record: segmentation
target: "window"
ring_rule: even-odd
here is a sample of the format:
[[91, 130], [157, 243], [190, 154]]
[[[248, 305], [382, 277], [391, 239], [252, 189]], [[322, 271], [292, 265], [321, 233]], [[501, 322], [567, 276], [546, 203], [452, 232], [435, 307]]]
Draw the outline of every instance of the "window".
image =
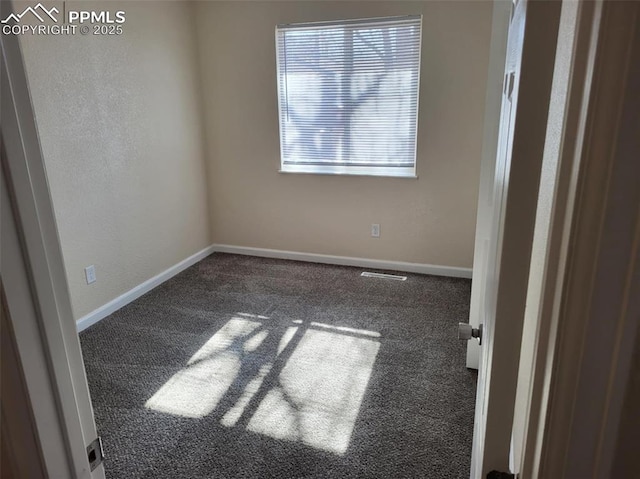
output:
[[412, 16], [333, 22], [281, 25], [276, 28], [276, 35], [281, 153], [281, 172], [353, 174], [390, 176], [415, 176], [421, 33], [421, 16]]

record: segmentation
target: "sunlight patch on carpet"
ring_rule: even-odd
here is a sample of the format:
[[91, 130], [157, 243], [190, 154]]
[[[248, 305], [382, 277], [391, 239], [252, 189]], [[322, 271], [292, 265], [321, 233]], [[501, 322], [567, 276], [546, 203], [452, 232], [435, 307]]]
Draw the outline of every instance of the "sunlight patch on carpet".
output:
[[324, 331], [308, 329], [280, 374], [278, 386], [271, 389], [260, 404], [247, 426], [248, 430], [275, 438], [301, 442], [308, 446], [342, 455], [347, 451], [358, 414], [373, 368], [380, 344], [376, 341]]
[[[282, 440], [299, 442], [311, 447], [341, 455], [346, 453], [380, 346], [377, 332], [313, 322], [293, 321], [293, 325], [279, 330], [280, 337], [268, 338], [276, 332], [268, 327], [267, 318], [244, 314], [233, 317], [190, 358], [185, 368], [175, 374], [146, 402], [145, 407], [160, 412], [191, 418], [203, 418], [221, 407], [229, 409], [218, 411], [221, 416], [220, 423], [227, 427], [245, 427], [249, 431]], [[262, 346], [259, 355], [255, 352]]]
[[246, 347], [250, 350], [254, 350], [265, 337], [258, 334], [252, 335], [262, 324], [242, 318], [232, 318], [204, 344], [189, 360], [186, 367], [172, 377], [145, 403], [145, 407], [157, 411], [186, 417], [197, 418], [204, 417], [214, 410], [237, 376], [241, 368], [241, 359], [238, 353]]

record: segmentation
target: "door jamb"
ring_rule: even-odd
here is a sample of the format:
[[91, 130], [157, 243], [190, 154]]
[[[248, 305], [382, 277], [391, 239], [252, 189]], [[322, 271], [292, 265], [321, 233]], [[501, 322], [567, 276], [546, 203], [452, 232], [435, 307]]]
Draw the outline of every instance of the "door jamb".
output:
[[[39, 427], [58, 428], [65, 440], [66, 454], [72, 477], [99, 479], [104, 478], [103, 466], [90, 472], [85, 446], [97, 436], [79, 341], [72, 313], [70, 298], [58, 233], [27, 80], [18, 37], [13, 35], [3, 35], [0, 39], [2, 70], [1, 106], [2, 124], [1, 133], [5, 153], [2, 166], [24, 260], [22, 273], [28, 274], [31, 303], [35, 311], [35, 321], [40, 332], [40, 340], [24, 336], [18, 351], [23, 359], [35, 351], [42, 351], [47, 364], [47, 372], [55, 400], [59, 425], [50, 424]], [[21, 274], [20, 267], [3, 267], [2, 277]], [[3, 14], [12, 8], [12, 2], [3, 2]], [[13, 324], [18, 320], [12, 311]], [[4, 285], [10, 285], [7, 277]]]
[[640, 141], [637, 136], [638, 116], [633, 117], [633, 111], [640, 111], [640, 98], [632, 88], [640, 78], [640, 31], [638, 24], [640, 5], [635, 2], [599, 2], [582, 5], [578, 22], [576, 48], [588, 48], [588, 55], [577, 66], [584, 71], [576, 80], [585, 83], [582, 96], [569, 105], [567, 113], [578, 133], [564, 137], [560, 160], [568, 195], [556, 206], [550, 232], [551, 244], [546, 261], [555, 286], [542, 293], [542, 306], [535, 337], [527, 339], [537, 344], [530, 375], [527, 415], [529, 419], [521, 451], [522, 466], [519, 472], [524, 477], [611, 477], [617, 437], [640, 315], [640, 190], [638, 186]]

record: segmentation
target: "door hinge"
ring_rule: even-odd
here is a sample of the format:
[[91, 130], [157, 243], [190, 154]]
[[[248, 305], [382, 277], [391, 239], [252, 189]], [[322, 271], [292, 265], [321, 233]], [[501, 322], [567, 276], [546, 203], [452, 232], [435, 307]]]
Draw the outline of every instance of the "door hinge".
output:
[[104, 455], [102, 443], [100, 435], [93, 441], [87, 447], [87, 456], [90, 467], [90, 471], [94, 471], [104, 460]]

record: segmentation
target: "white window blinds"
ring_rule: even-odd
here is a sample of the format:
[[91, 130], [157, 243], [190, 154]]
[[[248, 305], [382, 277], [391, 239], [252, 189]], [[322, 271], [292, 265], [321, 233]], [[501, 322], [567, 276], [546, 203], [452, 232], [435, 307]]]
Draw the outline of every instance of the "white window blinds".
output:
[[292, 172], [381, 175], [386, 176], [415, 176], [415, 170], [421, 35], [421, 16], [400, 17], [276, 26], [276, 36], [282, 172]]

